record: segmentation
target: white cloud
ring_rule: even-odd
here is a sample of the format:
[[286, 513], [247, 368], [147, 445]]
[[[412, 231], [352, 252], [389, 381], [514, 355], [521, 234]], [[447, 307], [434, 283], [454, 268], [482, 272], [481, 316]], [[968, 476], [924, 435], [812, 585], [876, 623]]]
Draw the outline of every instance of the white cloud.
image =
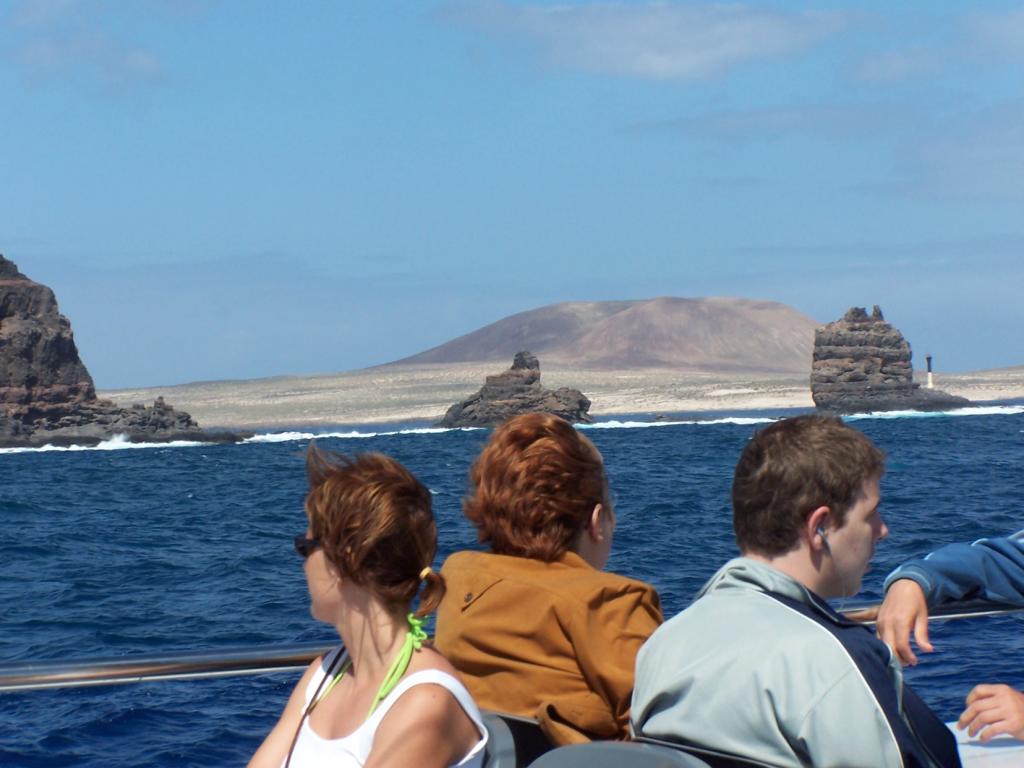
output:
[[972, 11], [947, 19], [936, 28], [933, 21], [923, 15], [915, 20], [922, 27], [941, 32], [930, 45], [893, 46], [891, 50], [869, 54], [853, 66], [853, 75], [862, 80], [881, 84], [938, 75], [966, 62], [1000, 64], [1009, 60], [1024, 61], [1024, 8], [1005, 11]]
[[159, 58], [145, 49], [127, 46], [105, 36], [83, 34], [69, 36], [39, 37], [27, 41], [13, 51], [12, 56], [31, 76], [38, 78], [63, 77], [79, 78], [87, 73], [106, 88], [121, 88], [153, 83], [163, 77]]
[[921, 145], [918, 158], [920, 179], [923, 188], [944, 197], [957, 197], [977, 199], [1024, 199], [1024, 104], [1019, 103], [985, 111], [973, 117], [969, 124], [958, 131]]
[[799, 136], [812, 136], [832, 140], [846, 138], [861, 141], [866, 133], [875, 136], [897, 133], [920, 117], [920, 111], [903, 104], [867, 104], [803, 105], [720, 112], [681, 120], [639, 125], [637, 130], [660, 130], [725, 141], [761, 140]]
[[17, 25], [34, 26], [61, 23], [76, 15], [82, 6], [81, 0], [22, 0], [16, 3], [9, 14], [10, 21]]
[[895, 195], [929, 199], [960, 200], [973, 202], [1012, 201], [1024, 200], [1024, 102], [1015, 102], [963, 113], [952, 126], [943, 123], [949, 117], [939, 112], [921, 113], [919, 131], [901, 136], [898, 154], [902, 159], [899, 165], [890, 169], [886, 180], [873, 184], [857, 184], [850, 187], [871, 195]]
[[941, 65], [939, 52], [919, 47], [899, 51], [889, 51], [867, 56], [854, 67], [854, 75], [861, 80], [880, 83], [900, 81], [933, 73], [939, 70]]
[[973, 51], [983, 57], [995, 57], [1015, 59], [1024, 59], [1024, 8], [1000, 12], [974, 12], [966, 18], [965, 28], [969, 43]]
[[448, 18], [491, 32], [515, 36], [539, 46], [544, 56], [557, 64], [588, 72], [667, 80], [698, 80], [720, 74], [747, 62], [794, 53], [841, 29], [846, 23], [845, 16], [835, 13], [809, 11], [792, 13], [734, 4], [687, 4], [663, 2], [631, 3], [605, 3], [589, 5], [517, 5], [495, 2], [459, 6], [448, 11]]
[[0, 51], [2, 58], [15, 63], [33, 80], [67, 79], [77, 83], [95, 83], [106, 89], [121, 89], [155, 83], [163, 77], [163, 70], [159, 57], [153, 52], [137, 44], [120, 39], [106, 30], [108, 5], [87, 5], [78, 0], [25, 0], [16, 5], [4, 20], [6, 43]]

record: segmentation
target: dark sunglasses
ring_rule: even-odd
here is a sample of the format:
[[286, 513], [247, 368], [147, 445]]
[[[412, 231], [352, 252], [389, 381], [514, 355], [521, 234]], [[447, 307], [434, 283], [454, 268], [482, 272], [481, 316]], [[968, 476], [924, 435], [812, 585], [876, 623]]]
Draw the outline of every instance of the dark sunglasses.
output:
[[306, 537], [305, 535], [299, 535], [294, 538], [294, 547], [297, 553], [304, 559], [306, 559], [321, 546], [318, 539]]

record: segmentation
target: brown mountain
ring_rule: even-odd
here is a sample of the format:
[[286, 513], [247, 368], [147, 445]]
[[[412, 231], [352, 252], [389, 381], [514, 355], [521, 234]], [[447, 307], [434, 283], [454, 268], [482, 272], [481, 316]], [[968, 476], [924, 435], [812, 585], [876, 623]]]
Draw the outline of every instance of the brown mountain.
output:
[[775, 302], [734, 298], [683, 298], [663, 297], [650, 300], [560, 303], [513, 315], [419, 354], [397, 361], [391, 365], [430, 364], [506, 360], [522, 349], [530, 349], [545, 365], [562, 365], [588, 369], [672, 368], [698, 371], [807, 372], [811, 359], [816, 321], [786, 305]]

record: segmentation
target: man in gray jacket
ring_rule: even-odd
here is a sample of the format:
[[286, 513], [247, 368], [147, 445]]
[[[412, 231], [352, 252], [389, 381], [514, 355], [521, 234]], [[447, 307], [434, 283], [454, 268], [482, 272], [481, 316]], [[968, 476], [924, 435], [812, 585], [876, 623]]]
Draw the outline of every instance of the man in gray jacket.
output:
[[878, 541], [889, 533], [879, 513], [879, 481], [884, 469], [884, 455], [866, 437], [835, 418], [811, 415], [776, 422], [756, 434], [741, 455], [733, 481], [734, 530], [742, 556], [729, 562], [707, 583], [691, 606], [659, 628], [639, 651], [631, 723], [636, 734], [702, 746], [780, 766], [842, 766], [846, 768], [890, 766], [959, 767], [955, 737], [902, 680], [901, 669], [888, 647], [867, 630], [835, 613], [823, 600], [856, 594]]

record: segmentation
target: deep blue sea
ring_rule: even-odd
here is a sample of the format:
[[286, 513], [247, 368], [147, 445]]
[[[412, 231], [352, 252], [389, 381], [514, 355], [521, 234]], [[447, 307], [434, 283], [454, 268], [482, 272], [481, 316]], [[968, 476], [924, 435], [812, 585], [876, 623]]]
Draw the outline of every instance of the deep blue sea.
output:
[[[114, 443], [90, 450], [3, 451], [0, 461], [0, 665], [17, 661], [159, 653], [336, 639], [332, 629], [310, 619], [301, 562], [292, 549], [292, 537], [305, 530], [303, 453], [310, 434], [263, 435], [243, 445], [131, 447]], [[298, 674], [271, 675], [0, 694], [0, 766], [215, 766], [244, 764], [278, 716]], [[735, 459], [752, 432], [772, 414], [668, 423], [610, 422], [586, 428], [604, 455], [617, 501], [618, 524], [609, 569], [652, 582], [661, 593], [667, 616], [679, 611], [722, 562], [735, 555], [728, 488]], [[888, 471], [882, 482], [882, 510], [891, 530], [864, 582], [864, 597], [877, 597], [884, 575], [899, 562], [942, 543], [1005, 534], [1024, 528], [1024, 405], [1012, 404], [951, 414], [867, 417], [850, 420], [889, 453]], [[452, 551], [476, 546], [474, 533], [459, 511], [469, 465], [489, 433], [484, 430], [409, 429], [384, 432], [365, 427], [318, 437], [321, 446], [348, 452], [383, 451], [407, 464], [433, 491], [441, 543], [436, 567]], [[907, 676], [946, 721], [957, 717], [963, 697], [975, 682], [1000, 681], [1024, 688], [1024, 624], [1016, 616], [932, 624], [936, 652]]]

